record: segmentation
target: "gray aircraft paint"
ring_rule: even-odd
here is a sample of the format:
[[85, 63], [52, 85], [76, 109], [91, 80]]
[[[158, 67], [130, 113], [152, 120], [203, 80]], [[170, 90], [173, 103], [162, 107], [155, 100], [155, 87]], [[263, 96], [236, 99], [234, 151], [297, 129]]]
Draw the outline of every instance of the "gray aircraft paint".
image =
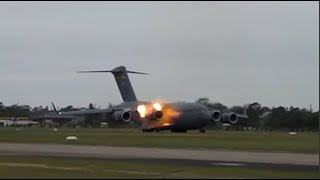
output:
[[[144, 129], [174, 129], [179, 130], [196, 129], [200, 129], [204, 127], [209, 123], [210, 119], [210, 111], [204, 106], [200, 104], [196, 103], [184, 103], [179, 102], [175, 103], [169, 103], [164, 106], [164, 108], [169, 107], [177, 111], [181, 114], [177, 117], [170, 119], [170, 123], [173, 123], [168, 126], [163, 126], [161, 120], [157, 121], [143, 120], [137, 116], [133, 116], [133, 121], [139, 124]], [[83, 73], [99, 73], [110, 72], [113, 74], [124, 102], [117, 107], [122, 108], [129, 108], [134, 112], [139, 104], [152, 104], [149, 102], [139, 102], [136, 97], [132, 86], [127, 73], [146, 74], [148, 73], [144, 73], [132, 71], [127, 71], [124, 66], [119, 66], [110, 71], [77, 71]]]
[[[139, 125], [142, 130], [171, 130], [175, 132], [185, 132], [189, 129], [204, 129], [209, 123], [212, 119], [211, 116], [214, 109], [209, 109], [205, 106], [199, 103], [179, 102], [167, 103], [163, 104], [162, 110], [164, 113], [163, 117], [157, 120], [151, 120], [147, 118], [140, 118], [140, 117], [137, 111], [137, 106], [142, 104], [145, 105], [152, 105], [152, 102], [144, 102], [137, 99], [129, 78], [127, 73], [140, 74], [148, 74], [134, 71], [127, 71], [124, 66], [120, 66], [111, 70], [89, 71], [77, 71], [80, 73], [112, 73], [116, 81], [121, 95], [124, 102], [114, 108], [104, 109], [85, 110], [65, 112], [57, 112], [54, 106], [54, 108], [57, 114], [56, 118], [60, 116], [66, 118], [69, 116], [72, 119], [78, 118], [79, 116], [83, 116], [93, 114], [111, 114], [125, 112], [131, 112], [131, 120]], [[241, 115], [232, 112], [221, 112], [221, 118], [224, 113], [228, 114], [232, 113], [237, 115], [238, 117], [247, 118], [246, 114]], [[170, 117], [166, 117], [167, 110], [174, 111], [177, 115]]]
[[124, 102], [137, 101], [137, 99], [132, 87], [132, 86], [127, 73], [143, 74], [147, 74], [148, 73], [144, 73], [132, 71], [127, 71], [125, 67], [123, 66], [119, 66], [110, 71], [79, 71], [77, 72], [84, 73], [98, 73], [111, 72], [114, 76], [120, 92], [123, 100]]

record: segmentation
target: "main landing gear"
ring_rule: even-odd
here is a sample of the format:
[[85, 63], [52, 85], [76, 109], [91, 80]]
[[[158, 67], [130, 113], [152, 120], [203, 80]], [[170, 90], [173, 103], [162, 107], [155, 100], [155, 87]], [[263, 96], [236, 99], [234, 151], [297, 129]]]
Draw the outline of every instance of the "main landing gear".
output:
[[154, 132], [154, 129], [143, 129], [142, 132]]
[[199, 129], [200, 134], [201, 133], [205, 133], [205, 129]]
[[161, 132], [161, 130], [157, 129], [143, 129], [142, 132]]
[[186, 133], [188, 131], [185, 129], [172, 129], [171, 132], [172, 132], [175, 133], [173, 132], [178, 133]]

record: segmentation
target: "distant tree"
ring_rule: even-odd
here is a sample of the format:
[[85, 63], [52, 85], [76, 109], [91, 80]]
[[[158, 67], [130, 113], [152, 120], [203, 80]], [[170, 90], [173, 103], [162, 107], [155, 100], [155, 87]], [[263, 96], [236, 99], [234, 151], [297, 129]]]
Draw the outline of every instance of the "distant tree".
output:
[[204, 105], [207, 106], [210, 104], [210, 100], [207, 98], [200, 98], [196, 100], [196, 103], [199, 103]]
[[109, 103], [108, 108], [114, 108], [118, 106], [111, 103]]
[[243, 114], [244, 108], [245, 107], [238, 106], [234, 106], [230, 108], [231, 111], [239, 114]]
[[258, 129], [260, 128], [259, 124], [260, 126], [260, 117], [262, 114], [261, 108], [261, 104], [257, 102], [253, 102], [255, 103], [250, 104], [247, 109], [248, 120], [247, 121], [247, 125], [250, 126], [255, 127], [253, 128]]
[[49, 107], [47, 105], [44, 109], [45, 112], [49, 112]]
[[30, 110], [32, 112], [29, 112], [33, 115], [39, 115], [44, 114], [49, 112], [49, 109], [47, 105], [44, 109], [43, 106], [36, 106], [34, 107]]
[[215, 103], [209, 102], [211, 101], [207, 98], [200, 98], [194, 102], [199, 103], [209, 108], [217, 109], [218, 110], [223, 111], [227, 109], [228, 109], [228, 107], [219, 102]]
[[73, 111], [78, 109], [75, 108], [71, 105], [68, 106], [64, 108], [61, 108], [61, 111]]
[[0, 116], [3, 116], [4, 112], [4, 106], [2, 102], [0, 102]]
[[95, 109], [95, 108], [92, 103], [90, 103], [88, 108], [91, 109]]
[[224, 111], [228, 109], [229, 108], [221, 103], [217, 102], [218, 103], [211, 103], [209, 104], [209, 108], [218, 109], [216, 110]]
[[319, 109], [318, 112], [311, 113], [309, 117], [305, 120], [306, 128], [307, 126], [308, 130], [317, 131], [319, 131]]
[[4, 116], [21, 117], [25, 117], [29, 116], [31, 108], [29, 105], [23, 105], [16, 104], [6, 107], [4, 107], [3, 112], [2, 116], [3, 115]]

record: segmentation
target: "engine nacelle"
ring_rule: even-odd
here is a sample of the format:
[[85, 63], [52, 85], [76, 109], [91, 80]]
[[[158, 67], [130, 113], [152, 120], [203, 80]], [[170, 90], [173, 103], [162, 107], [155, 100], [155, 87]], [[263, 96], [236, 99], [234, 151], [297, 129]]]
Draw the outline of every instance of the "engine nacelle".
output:
[[211, 116], [211, 120], [216, 122], [220, 121], [221, 117], [221, 114], [219, 110], [211, 110], [210, 114]]
[[223, 113], [222, 116], [221, 120], [223, 123], [227, 123], [236, 124], [238, 121], [238, 117], [235, 113], [229, 112], [231, 113]]
[[161, 111], [153, 111], [147, 118], [147, 119], [154, 120], [160, 120], [162, 118], [163, 114], [163, 112]]
[[157, 111], [153, 112], [153, 115], [154, 119], [158, 119], [157, 120], [161, 118], [162, 118], [163, 114], [162, 111]]
[[129, 111], [117, 111], [113, 113], [112, 118], [116, 121], [120, 121], [120, 120], [124, 122], [129, 122], [132, 118], [132, 113]]

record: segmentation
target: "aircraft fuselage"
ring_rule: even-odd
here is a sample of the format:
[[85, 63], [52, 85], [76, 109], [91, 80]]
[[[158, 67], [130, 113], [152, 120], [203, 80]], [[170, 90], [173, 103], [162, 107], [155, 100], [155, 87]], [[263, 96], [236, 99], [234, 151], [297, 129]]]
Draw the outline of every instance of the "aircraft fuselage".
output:
[[141, 118], [138, 112], [136, 112], [137, 106], [142, 104], [147, 106], [153, 104], [149, 102], [124, 102], [118, 106], [122, 108], [127, 108], [134, 112], [135, 112], [132, 118], [132, 120], [140, 126], [144, 130], [165, 130], [182, 131], [190, 129], [200, 129], [205, 127], [209, 122], [211, 118], [211, 114], [207, 107], [201, 104], [195, 103], [178, 102], [174, 103], [168, 103], [164, 104], [162, 109], [163, 113], [163, 117], [157, 120], [149, 120], [146, 118]]

